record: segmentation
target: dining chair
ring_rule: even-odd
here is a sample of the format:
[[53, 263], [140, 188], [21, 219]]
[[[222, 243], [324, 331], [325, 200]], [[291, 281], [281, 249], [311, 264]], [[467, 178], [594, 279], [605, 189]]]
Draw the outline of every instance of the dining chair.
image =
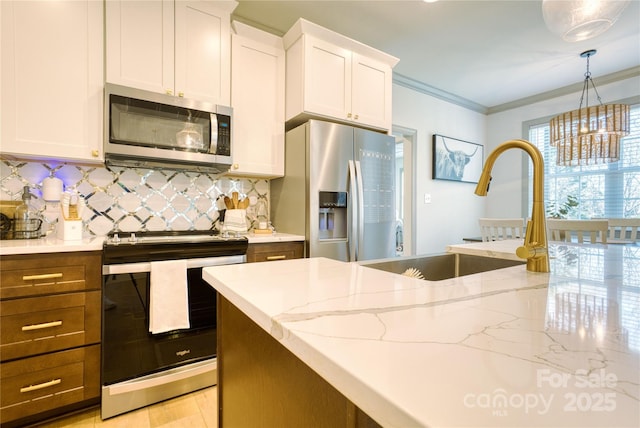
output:
[[611, 242], [630, 243], [634, 243], [638, 241], [638, 234], [640, 227], [640, 218], [608, 218], [608, 241]]
[[518, 239], [524, 237], [524, 218], [480, 218], [479, 223], [481, 231], [482, 241], [485, 242], [496, 241], [510, 239]]
[[586, 238], [588, 243], [607, 243], [607, 238], [609, 223], [606, 219], [598, 220], [574, 220], [547, 218], [548, 241], [558, 241], [584, 243]]

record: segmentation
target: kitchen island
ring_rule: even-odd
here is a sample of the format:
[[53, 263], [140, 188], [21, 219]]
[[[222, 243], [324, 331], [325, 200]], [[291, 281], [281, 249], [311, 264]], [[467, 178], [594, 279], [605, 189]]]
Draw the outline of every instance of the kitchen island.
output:
[[[232, 396], [246, 396], [251, 384], [261, 392], [269, 382], [279, 384], [269, 395], [257, 396], [246, 413], [267, 414], [288, 416], [290, 409], [305, 408], [304, 386], [317, 396], [310, 406], [328, 414], [345, 405], [347, 421], [359, 421], [358, 415], [367, 415], [384, 427], [431, 426], [496, 426], [599, 427], [640, 426], [640, 246], [551, 246], [551, 273], [531, 273], [518, 266], [439, 281], [425, 281], [376, 270], [361, 265], [319, 258], [205, 268], [203, 277], [219, 291], [225, 310], [220, 310], [219, 335], [229, 326], [224, 314], [247, 320], [271, 342], [267, 345], [250, 335], [236, 334], [233, 343], [244, 342], [248, 352], [240, 356], [232, 346], [228, 355], [223, 342], [219, 351], [220, 423], [232, 424], [234, 415]], [[251, 364], [251, 356], [268, 368], [271, 363], [274, 375], [243, 376], [240, 362]], [[291, 370], [279, 366], [281, 353], [290, 353]], [[241, 390], [233, 383], [239, 378], [245, 383]], [[287, 381], [298, 389], [286, 390]], [[319, 382], [326, 382], [327, 388], [318, 388]], [[311, 418], [318, 427], [323, 421]]]

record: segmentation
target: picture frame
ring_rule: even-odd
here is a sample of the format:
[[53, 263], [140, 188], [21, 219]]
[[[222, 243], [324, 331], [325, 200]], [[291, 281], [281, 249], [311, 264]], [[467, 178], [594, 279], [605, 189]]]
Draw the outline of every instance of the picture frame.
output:
[[470, 183], [478, 183], [484, 164], [484, 148], [482, 145], [438, 134], [433, 134], [432, 139], [433, 144], [432, 161], [432, 179], [463, 182]]

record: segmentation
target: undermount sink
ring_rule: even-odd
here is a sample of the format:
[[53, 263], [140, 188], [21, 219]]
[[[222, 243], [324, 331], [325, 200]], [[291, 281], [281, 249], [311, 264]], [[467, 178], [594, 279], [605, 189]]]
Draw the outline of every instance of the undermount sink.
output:
[[510, 260], [462, 254], [446, 253], [433, 255], [413, 256], [358, 262], [362, 266], [394, 273], [401, 274], [408, 269], [413, 268], [419, 270], [423, 275], [425, 280], [435, 281], [453, 278], [488, 271], [525, 264], [526, 260], [520, 261]]

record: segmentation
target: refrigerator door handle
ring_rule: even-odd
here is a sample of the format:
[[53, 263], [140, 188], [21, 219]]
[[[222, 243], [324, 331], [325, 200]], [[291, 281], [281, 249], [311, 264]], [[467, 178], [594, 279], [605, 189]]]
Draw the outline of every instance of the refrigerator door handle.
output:
[[349, 261], [357, 261], [357, 250], [358, 246], [357, 239], [357, 215], [359, 211], [358, 204], [355, 199], [357, 193], [356, 178], [356, 168], [353, 160], [348, 160], [349, 176], [349, 183], [351, 198], [350, 204], [351, 224], [347, 235], [348, 239]]
[[357, 204], [358, 208], [357, 215], [358, 220], [357, 223], [357, 241], [356, 260], [358, 260], [360, 253], [365, 251], [360, 251], [362, 246], [364, 245], [364, 193], [362, 171], [360, 161], [355, 161], [356, 176], [357, 184]]

